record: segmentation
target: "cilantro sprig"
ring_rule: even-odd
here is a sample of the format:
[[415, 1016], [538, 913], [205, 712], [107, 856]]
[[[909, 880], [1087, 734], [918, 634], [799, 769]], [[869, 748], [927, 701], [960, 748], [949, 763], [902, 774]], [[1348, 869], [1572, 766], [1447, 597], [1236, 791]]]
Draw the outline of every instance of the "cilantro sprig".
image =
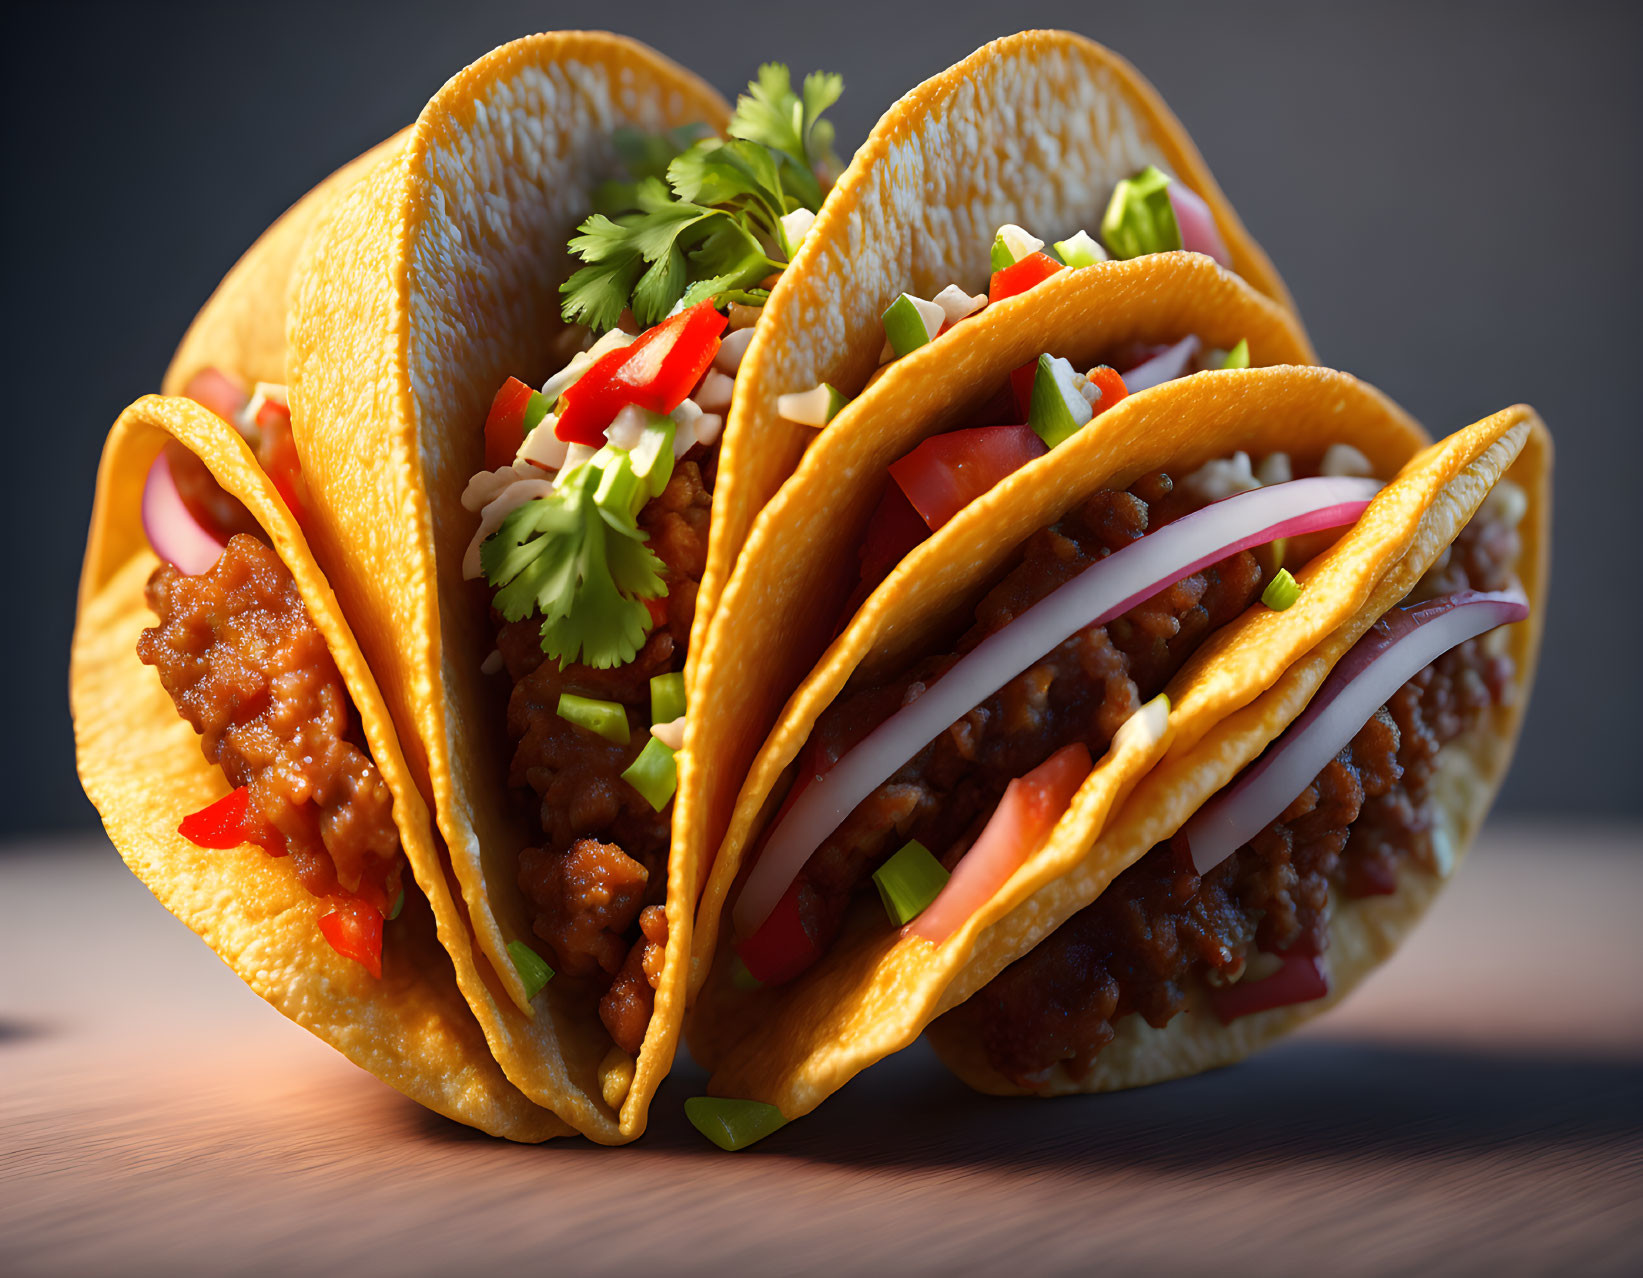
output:
[[662, 564], [636, 523], [636, 509], [647, 495], [632, 482], [630, 456], [623, 450], [608, 449], [565, 474], [553, 495], [524, 503], [506, 517], [497, 532], [481, 546], [481, 564], [488, 582], [497, 588], [493, 605], [511, 622], [540, 611], [542, 650], [565, 666], [576, 661], [605, 670], [634, 660], [651, 623], [644, 600], [667, 595]]
[[664, 319], [677, 305], [691, 306], [709, 298], [759, 302], [765, 295], [760, 282], [787, 266], [780, 218], [800, 208], [819, 210], [824, 194], [819, 174], [837, 170], [833, 126], [822, 115], [842, 93], [841, 76], [812, 72], [795, 92], [787, 67], [765, 63], [738, 102], [724, 140], [679, 130], [655, 136], [626, 132], [615, 140], [631, 180], [604, 183], [595, 194], [596, 212], [581, 224], [569, 247], [584, 263], [561, 288], [564, 319], [602, 332], [615, 326], [625, 308], [646, 328]]

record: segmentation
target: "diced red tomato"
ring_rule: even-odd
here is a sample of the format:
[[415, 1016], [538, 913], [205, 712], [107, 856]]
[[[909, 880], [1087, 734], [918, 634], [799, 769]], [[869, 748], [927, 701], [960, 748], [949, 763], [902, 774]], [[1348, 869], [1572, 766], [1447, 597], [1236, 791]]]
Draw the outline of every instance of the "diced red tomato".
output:
[[565, 408], [556, 425], [558, 439], [597, 447], [603, 443], [607, 427], [622, 408], [630, 403], [657, 413], [670, 413], [687, 398], [718, 352], [721, 335], [728, 321], [706, 300], [654, 326], [626, 348], [611, 352], [594, 363], [564, 394]]
[[995, 303], [1029, 290], [1065, 267], [1044, 252], [1035, 252], [1020, 259], [1011, 265], [992, 274], [989, 286], [989, 303]]
[[185, 386], [183, 394], [231, 423], [248, 403], [251, 396], [245, 387], [218, 369], [208, 368], [195, 373]]
[[241, 786], [204, 808], [184, 817], [178, 828], [179, 833], [197, 846], [212, 849], [226, 849], [238, 847], [246, 841], [243, 828], [249, 794], [247, 787]]
[[1063, 748], [1026, 775], [1011, 782], [985, 828], [961, 859], [941, 893], [904, 931], [939, 944], [959, 928], [998, 891], [1039, 846], [1062, 815], [1092, 768], [1091, 755], [1081, 742]]
[[494, 470], [512, 464], [524, 438], [524, 417], [532, 395], [532, 388], [517, 378], [509, 377], [495, 395], [484, 426], [486, 469]]
[[647, 597], [643, 601], [649, 615], [653, 629], [666, 624], [668, 617], [668, 599], [665, 595], [658, 597]]
[[374, 978], [380, 978], [382, 973], [381, 963], [383, 931], [383, 914], [370, 905], [356, 898], [340, 898], [336, 909], [318, 919], [320, 931], [329, 944], [341, 955], [360, 963]]
[[1010, 377], [1011, 387], [1020, 417], [1024, 421], [1029, 417], [1031, 398], [1031, 392], [1037, 368], [1037, 359], [1026, 363], [1012, 371]]
[[889, 484], [870, 521], [858, 555], [862, 580], [876, 584], [916, 546], [929, 535], [929, 527], [898, 484]]
[[1096, 386], [1100, 394], [1094, 406], [1094, 413], [1098, 415], [1112, 407], [1129, 394], [1121, 376], [1112, 367], [1101, 365], [1090, 370], [1087, 376], [1089, 381]]
[[738, 944], [736, 950], [749, 972], [763, 985], [779, 984], [792, 979], [805, 970], [820, 956], [819, 948], [804, 927], [798, 899], [802, 880], [796, 879], [777, 904], [771, 914], [755, 933]]
[[931, 531], [939, 530], [955, 514], [1010, 474], [1046, 451], [1043, 440], [1026, 424], [963, 429], [931, 437], [890, 467], [892, 477]]
[[1321, 959], [1315, 955], [1293, 953], [1283, 956], [1283, 965], [1276, 973], [1257, 982], [1244, 982], [1210, 991], [1210, 1001], [1217, 1016], [1225, 1024], [1247, 1015], [1322, 998], [1329, 993], [1328, 980]]

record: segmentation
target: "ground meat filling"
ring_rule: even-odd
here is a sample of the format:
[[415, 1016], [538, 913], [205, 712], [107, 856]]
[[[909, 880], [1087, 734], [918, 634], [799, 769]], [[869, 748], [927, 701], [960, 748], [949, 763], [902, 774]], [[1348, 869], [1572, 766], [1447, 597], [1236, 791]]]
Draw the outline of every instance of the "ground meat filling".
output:
[[[664, 565], [669, 594], [652, 605], [655, 626], [634, 662], [603, 671], [579, 664], [562, 668], [541, 651], [539, 620], [499, 621], [498, 647], [513, 684], [508, 707], [508, 730], [515, 743], [508, 783], [537, 796], [543, 843], [520, 853], [518, 884], [533, 909], [533, 933], [550, 947], [560, 971], [609, 985], [598, 1010], [615, 1043], [636, 1054], [648, 1022], [666, 931], [664, 900], [670, 819], [620, 778], [649, 740], [650, 678], [682, 669], [700, 578], [705, 568], [711, 498], [702, 463], [689, 458], [678, 465], [664, 491], [641, 511], [638, 521]], [[620, 703], [629, 711], [630, 741], [622, 746], [558, 716], [557, 707], [562, 692]]]
[[[1330, 891], [1350, 897], [1393, 893], [1405, 865], [1428, 873], [1442, 869], [1442, 849], [1434, 848], [1430, 785], [1440, 748], [1478, 724], [1488, 709], [1508, 703], [1513, 687], [1513, 662], [1478, 638], [1453, 649], [1404, 685], [1277, 819], [1208, 875], [1197, 876], [1183, 838], [1160, 844], [1122, 874], [1098, 898], [950, 1015], [981, 1043], [992, 1066], [1020, 1086], [1031, 1087], [1064, 1061], [1071, 1076], [1080, 1077], [1115, 1034], [1114, 1022], [1133, 1011], [1160, 1029], [1184, 1008], [1192, 981], [1237, 981], [1254, 954], [1322, 954], [1327, 947]], [[1517, 556], [1516, 530], [1498, 521], [1479, 519], [1469, 526], [1421, 591], [1506, 588]]]
[[[1263, 573], [1256, 556], [1243, 551], [1177, 583], [1108, 625], [1080, 631], [958, 721], [863, 801], [812, 856], [799, 875], [799, 915], [813, 943], [824, 947], [838, 931], [851, 898], [881, 862], [910, 839], [918, 839], [952, 867], [975, 839], [1010, 783], [1068, 744], [1086, 742], [1094, 757], [1103, 753], [1120, 725], [1168, 682], [1207, 635], [1245, 610], [1261, 594]], [[929, 659], [897, 681], [853, 692], [835, 703], [819, 721], [811, 742], [820, 766], [837, 759], [898, 707], [918, 695], [962, 654], [1097, 560], [1204, 504], [1156, 472], [1124, 491], [1103, 491], [1025, 543], [1020, 563], [984, 597], [956, 653]]]
[[316, 895], [358, 894], [386, 913], [398, 892], [402, 864], [390, 793], [367, 752], [350, 697], [323, 638], [309, 616], [289, 569], [269, 547], [250, 535], [235, 534], [211, 570], [191, 577], [163, 564], [147, 581], [146, 598], [160, 622], [142, 633], [137, 646], [140, 660], [155, 667], [181, 715], [200, 733], [203, 755], [222, 769], [231, 786], [247, 786], [254, 810], [277, 831], [303, 885]]

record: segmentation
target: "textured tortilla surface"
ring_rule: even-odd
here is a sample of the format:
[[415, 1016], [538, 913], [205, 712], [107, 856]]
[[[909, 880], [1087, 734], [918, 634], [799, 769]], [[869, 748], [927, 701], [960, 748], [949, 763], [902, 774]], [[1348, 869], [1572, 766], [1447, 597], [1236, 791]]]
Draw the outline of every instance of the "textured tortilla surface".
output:
[[491, 398], [508, 375], [538, 384], [569, 357], [558, 289], [573, 265], [565, 243], [591, 207], [594, 186], [619, 172], [612, 131], [625, 125], [651, 131], [698, 122], [720, 129], [728, 116], [724, 102], [701, 81], [630, 39], [575, 31], [529, 37], [501, 47], [459, 73], [432, 99], [400, 146], [352, 189], [308, 243], [293, 292], [289, 342], [293, 423], [309, 489], [316, 497], [314, 544], [383, 690], [419, 785], [431, 799], [486, 973], [486, 994], [472, 1004], [494, 1053], [516, 1085], [592, 1139], [613, 1144], [642, 1132], [650, 1096], [670, 1065], [679, 1030], [693, 903], [694, 867], [671, 857], [666, 955], [652, 1018], [630, 1088], [615, 1107], [604, 1099], [600, 1068], [610, 1042], [596, 1015], [598, 991], [557, 976], [532, 1002], [505, 951], [510, 940], [538, 947], [516, 880], [518, 852], [541, 835], [507, 785], [506, 683], [479, 670], [494, 641], [484, 585], [462, 580], [461, 560], [476, 519], [459, 504], [467, 478], [483, 468], [482, 427]]
[[[440, 942], [465, 952], [467, 930], [440, 866], [427, 810], [411, 781], [376, 686], [297, 525], [235, 430], [190, 400], [148, 397], [135, 403], [116, 423], [104, 447], [71, 656], [71, 693], [80, 777], [120, 855], [166, 908], [200, 936], [257, 994], [357, 1064], [420, 1103], [453, 1119], [514, 1140], [539, 1141], [571, 1131], [556, 1115], [527, 1101], [492, 1058]], [[169, 436], [202, 458], [218, 482], [252, 511], [292, 574], [310, 615], [322, 633], [359, 713], [369, 751], [393, 796], [395, 821], [420, 893], [408, 890], [402, 916], [384, 928], [383, 977], [379, 980], [329, 947], [316, 923], [331, 906], [302, 887], [288, 863], [250, 845], [228, 850], [200, 849], [176, 832], [180, 818], [220, 797], [228, 789], [220, 768], [206, 762], [197, 736], [136, 650], [138, 635], [155, 620], [145, 605], [143, 586], [158, 562], [141, 527], [141, 498], [148, 466]]]

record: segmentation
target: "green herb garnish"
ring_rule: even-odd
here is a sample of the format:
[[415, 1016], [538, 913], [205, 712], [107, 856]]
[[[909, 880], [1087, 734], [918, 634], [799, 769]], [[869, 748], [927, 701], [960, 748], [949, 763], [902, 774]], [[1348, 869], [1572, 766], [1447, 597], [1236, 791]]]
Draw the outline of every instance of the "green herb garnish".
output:
[[509, 941], [505, 947], [526, 989], [527, 998], [534, 998], [554, 976], [554, 970], [531, 948], [521, 941]]
[[708, 298], [759, 305], [767, 294], [757, 285], [786, 266], [780, 218], [802, 207], [818, 212], [824, 193], [817, 171], [836, 168], [832, 125], [821, 116], [842, 92], [842, 77], [812, 72], [796, 93], [786, 66], [765, 64], [740, 100], [728, 126], [729, 139], [691, 139], [678, 131], [646, 138], [623, 137], [618, 145], [633, 181], [601, 185], [595, 201], [599, 211], [582, 223], [569, 247], [585, 264], [561, 286], [564, 319], [601, 331], [614, 327], [625, 308], [646, 328], [659, 322], [679, 304], [690, 306]]
[[542, 650], [565, 666], [578, 660], [601, 670], [625, 664], [636, 656], [651, 622], [644, 600], [667, 595], [661, 564], [635, 519], [649, 489], [634, 473], [627, 451], [607, 445], [588, 461], [561, 474], [554, 494], [525, 503], [508, 515], [498, 530], [481, 548], [481, 564], [488, 582], [497, 588], [493, 605], [511, 622], [540, 611]]

